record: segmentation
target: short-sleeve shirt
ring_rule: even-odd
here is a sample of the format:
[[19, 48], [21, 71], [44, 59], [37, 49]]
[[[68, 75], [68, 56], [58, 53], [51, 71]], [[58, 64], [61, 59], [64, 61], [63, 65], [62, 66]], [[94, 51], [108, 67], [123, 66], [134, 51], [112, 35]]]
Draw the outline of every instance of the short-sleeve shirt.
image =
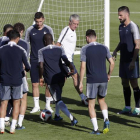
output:
[[22, 79], [23, 63], [25, 66], [25, 70], [28, 71], [30, 70], [30, 65], [27, 58], [27, 54], [25, 50], [20, 46], [16, 44], [17, 43], [11, 41], [6, 45], [1, 46], [0, 49], [0, 83], [4, 86], [20, 86], [22, 83]]
[[2, 36], [0, 39], [0, 46], [2, 46], [6, 44], [8, 44], [9, 40], [10, 39], [6, 36]]
[[[29, 57], [29, 50], [30, 48], [29, 43], [24, 40], [20, 38], [19, 42], [16, 44], [18, 45], [22, 47], [22, 48], [26, 50], [27, 56], [28, 59]], [[2, 37], [1, 45], [0, 46], [2, 46], [8, 44], [9, 40], [9, 38], [5, 36]], [[22, 74], [24, 78], [25, 74], [24, 69], [22, 73]], [[23, 66], [22, 67], [23, 69]]]
[[68, 26], [64, 28], [61, 32], [61, 33], [57, 42], [61, 43], [62, 46], [65, 52], [67, 57], [70, 62], [73, 62], [73, 57], [76, 45], [77, 38], [75, 30], [74, 31], [69, 28], [71, 27]]
[[29, 54], [30, 46], [28, 42], [20, 38], [20, 39], [17, 45], [18, 45], [25, 49], [27, 54], [27, 58], [29, 58]]
[[33, 62], [38, 62], [38, 50], [39, 50], [44, 47], [43, 38], [44, 34], [50, 33], [53, 37], [53, 41], [54, 40], [54, 36], [52, 28], [50, 26], [44, 25], [44, 27], [40, 30], [37, 29], [35, 25], [34, 25], [32, 26], [31, 26], [27, 29], [25, 37], [25, 41], [30, 42], [31, 47], [30, 60]]
[[43, 62], [44, 64], [44, 75], [45, 83], [49, 84], [47, 85], [53, 84], [64, 83], [65, 79], [65, 75], [63, 70], [62, 63], [61, 59], [63, 59], [63, 61], [68, 60], [62, 47], [60, 47], [52, 45], [48, 45], [48, 46], [43, 48], [39, 50], [38, 54], [39, 62]]
[[108, 59], [112, 57], [110, 53], [108, 48], [105, 46], [96, 42], [92, 42], [87, 45], [83, 47], [82, 46], [81, 53], [81, 61], [86, 62], [86, 69], [87, 83], [99, 83], [108, 82], [107, 74], [106, 69], [106, 59]]
[[[119, 28], [120, 44], [121, 45], [120, 50], [120, 62], [131, 62], [134, 54], [135, 46], [134, 40], [139, 39], [140, 39], [140, 35], [138, 26], [132, 21], [126, 26], [123, 25], [125, 24], [120, 24]], [[136, 61], [138, 61], [139, 60], [138, 55]]]

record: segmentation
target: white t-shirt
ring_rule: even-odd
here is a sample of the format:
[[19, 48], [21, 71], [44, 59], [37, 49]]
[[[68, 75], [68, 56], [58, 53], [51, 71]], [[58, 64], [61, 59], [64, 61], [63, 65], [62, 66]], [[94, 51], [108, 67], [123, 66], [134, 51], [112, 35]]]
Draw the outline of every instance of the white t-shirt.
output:
[[58, 40], [57, 42], [61, 43], [61, 44], [64, 49], [65, 53], [67, 57], [70, 62], [73, 62], [73, 57], [76, 45], [77, 38], [75, 30], [73, 31], [71, 30], [69, 26], [66, 27], [62, 30]]

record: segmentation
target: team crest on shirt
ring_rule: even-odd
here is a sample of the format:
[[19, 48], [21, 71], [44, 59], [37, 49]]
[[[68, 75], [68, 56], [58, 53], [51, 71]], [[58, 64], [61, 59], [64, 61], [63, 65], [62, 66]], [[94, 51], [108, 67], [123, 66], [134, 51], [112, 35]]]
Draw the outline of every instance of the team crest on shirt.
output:
[[46, 34], [48, 33], [44, 31], [44, 34]]
[[38, 33], [33, 33], [33, 35], [36, 35]]

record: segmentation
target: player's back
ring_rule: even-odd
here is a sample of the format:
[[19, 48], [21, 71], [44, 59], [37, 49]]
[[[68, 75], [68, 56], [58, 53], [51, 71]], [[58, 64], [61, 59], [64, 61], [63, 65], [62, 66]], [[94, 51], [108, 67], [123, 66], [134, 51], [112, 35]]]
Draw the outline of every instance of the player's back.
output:
[[20, 38], [19, 42], [16, 44], [18, 45], [25, 49], [27, 53], [27, 57], [29, 58], [29, 50], [30, 48], [29, 43], [24, 40]]
[[[22, 84], [22, 75], [23, 67], [22, 65], [23, 59], [27, 62], [26, 54], [25, 50], [21, 47], [17, 45], [13, 42], [9, 42], [8, 44], [0, 47], [0, 83], [1, 83], [5, 86], [18, 86]], [[29, 71], [30, 67], [28, 63], [26, 66]]]
[[[49, 84], [56, 84], [60, 82], [64, 82], [64, 78], [65, 80], [62, 66], [61, 58], [63, 51], [62, 53], [62, 48], [57, 46], [49, 45], [48, 46], [43, 48], [40, 50], [38, 51], [42, 53], [44, 64], [44, 70], [46, 71], [44, 71], [46, 83]], [[39, 56], [40, 58], [40, 55]]]
[[[96, 42], [92, 43], [91, 43], [82, 48], [81, 52], [82, 51], [85, 52], [86, 59], [87, 77], [87, 83], [99, 83], [106, 82], [109, 80], [107, 80], [106, 63], [106, 59], [108, 54], [107, 53], [108, 50], [107, 47], [103, 45]], [[83, 56], [81, 56], [81, 60], [82, 59], [84, 60]]]

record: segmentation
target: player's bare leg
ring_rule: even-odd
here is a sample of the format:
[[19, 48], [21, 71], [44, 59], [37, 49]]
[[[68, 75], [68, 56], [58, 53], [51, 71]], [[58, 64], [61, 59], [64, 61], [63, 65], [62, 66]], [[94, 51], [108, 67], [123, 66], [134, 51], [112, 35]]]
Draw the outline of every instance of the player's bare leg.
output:
[[1, 101], [0, 107], [1, 105], [0, 110], [0, 133], [3, 134], [4, 132], [5, 127], [4, 123], [5, 119], [7, 106], [8, 102], [8, 100], [3, 100], [5, 101]]
[[17, 121], [19, 115], [20, 107], [20, 99], [16, 100], [13, 100], [13, 111], [12, 118], [12, 122], [11, 126], [10, 131], [11, 134], [15, 133], [15, 129]]
[[109, 130], [109, 125], [110, 125], [108, 117], [108, 109], [107, 105], [105, 101], [105, 98], [98, 97], [98, 102], [100, 106], [100, 108], [102, 112], [104, 120], [103, 132], [104, 134], [108, 132]]
[[21, 102], [20, 107], [20, 111], [18, 121], [18, 125], [16, 129], [21, 130], [21, 129], [25, 129], [24, 125], [23, 127], [22, 124], [26, 110], [27, 106], [27, 93], [24, 93], [22, 99], [19, 101]]
[[51, 112], [51, 113], [55, 112], [51, 109], [50, 102], [53, 100], [51, 95], [47, 84], [46, 83], [45, 95], [46, 99], [46, 103], [45, 108]]
[[107, 118], [108, 120], [108, 109], [107, 105], [105, 101], [105, 98], [102, 98], [98, 97], [98, 102], [100, 106], [100, 108], [102, 112], [104, 119], [104, 123]]
[[34, 102], [34, 107], [32, 111], [29, 113], [34, 113], [40, 111], [39, 100], [39, 83], [32, 83], [32, 89]]
[[93, 130], [96, 131], [98, 130], [98, 126], [97, 121], [95, 109], [95, 99], [88, 99], [88, 107], [89, 113], [91, 120], [91, 121], [93, 125]]
[[81, 97], [82, 103], [85, 103], [83, 104], [88, 105], [87, 98], [81, 91], [80, 93], [79, 86], [79, 80], [80, 82], [79, 78], [79, 74], [77, 73], [73, 75], [72, 74], [73, 82], [74, 86], [77, 91], [78, 92], [80, 97]]

